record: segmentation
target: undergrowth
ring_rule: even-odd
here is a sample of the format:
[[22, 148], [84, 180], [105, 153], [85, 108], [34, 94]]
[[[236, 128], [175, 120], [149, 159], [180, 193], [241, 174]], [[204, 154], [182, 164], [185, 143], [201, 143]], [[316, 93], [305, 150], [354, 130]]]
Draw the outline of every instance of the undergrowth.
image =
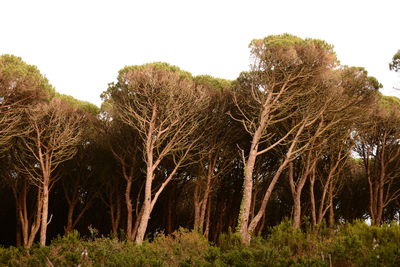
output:
[[380, 226], [370, 226], [360, 221], [350, 224], [341, 225], [334, 229], [329, 229], [323, 225], [301, 231], [293, 228], [288, 220], [279, 225], [271, 228], [267, 237], [253, 237], [250, 245], [245, 245], [240, 242], [240, 237], [235, 233], [222, 234], [217, 245], [211, 244], [201, 235], [196, 232], [181, 229], [170, 235], [157, 234], [151, 242], [146, 241], [140, 246], [113, 238], [95, 237], [84, 239], [75, 231], [64, 237], [60, 237], [52, 241], [50, 245], [45, 247], [35, 246], [29, 249], [11, 247], [7, 248], [0, 247], [0, 266], [7, 266], [400, 266], [400, 226], [396, 223], [387, 224]]

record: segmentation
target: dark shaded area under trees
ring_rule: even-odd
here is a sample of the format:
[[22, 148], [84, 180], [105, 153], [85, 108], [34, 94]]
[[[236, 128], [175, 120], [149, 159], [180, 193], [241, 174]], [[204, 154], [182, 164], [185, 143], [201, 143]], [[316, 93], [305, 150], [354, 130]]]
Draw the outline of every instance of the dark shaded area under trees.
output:
[[[0, 239], [2, 245], [31, 247], [36, 241], [43, 246], [56, 237], [76, 230], [83, 235], [90, 236], [94, 232], [141, 244], [145, 238], [161, 232], [169, 235], [180, 227], [194, 229], [216, 244], [222, 233], [239, 232], [242, 243], [249, 243], [253, 235], [267, 235], [269, 227], [279, 224], [286, 217], [291, 218], [294, 228], [314, 227], [324, 223], [333, 228], [335, 224], [370, 218], [372, 224], [377, 225], [399, 219], [400, 205], [400, 99], [379, 94], [380, 83], [362, 68], [341, 66], [331, 45], [316, 39], [303, 39], [287, 34], [252, 40], [250, 47], [252, 59], [250, 71], [244, 72], [233, 82], [205, 75], [197, 76], [165, 63], [152, 63], [139, 66], [128, 66], [119, 71], [117, 80], [102, 94], [103, 104], [101, 108], [57, 93], [37, 68], [12, 55], [0, 55], [0, 192], [2, 199], [0, 206]], [[389, 68], [399, 72], [399, 57], [397, 52]]]

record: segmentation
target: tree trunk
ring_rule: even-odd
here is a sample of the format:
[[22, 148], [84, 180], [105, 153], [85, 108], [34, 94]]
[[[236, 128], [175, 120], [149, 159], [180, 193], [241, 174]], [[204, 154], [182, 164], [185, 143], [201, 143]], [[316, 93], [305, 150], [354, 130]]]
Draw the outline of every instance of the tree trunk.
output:
[[47, 222], [48, 216], [49, 194], [49, 176], [45, 176], [47, 177], [44, 177], [43, 188], [43, 195], [42, 202], [43, 200], [42, 209], [41, 227], [40, 236], [40, 245], [45, 247], [46, 243], [46, 236], [48, 221]]
[[142, 209], [143, 209], [143, 213], [140, 219], [140, 220], [137, 233], [135, 240], [138, 245], [142, 244], [150, 217], [151, 211], [151, 200], [152, 188], [153, 172], [152, 167], [153, 169], [153, 165], [148, 163], [149, 164], [147, 170], [146, 180], [145, 185], [145, 192], [143, 204]]
[[335, 223], [334, 215], [333, 198], [333, 185], [332, 182], [329, 188], [329, 227], [332, 228], [334, 227]]
[[208, 240], [209, 234], [210, 222], [211, 206], [211, 199], [209, 199], [208, 204], [206, 220], [205, 225], [204, 235]]
[[37, 204], [35, 218], [31, 225], [29, 233], [29, 221], [27, 215], [26, 201], [24, 204], [25, 206], [24, 218], [26, 229], [25, 227], [26, 232], [27, 240], [26, 238], [25, 248], [29, 248], [33, 245], [36, 235], [39, 230], [40, 226], [42, 213], [41, 214], [42, 209], [43, 199], [43, 195], [42, 191], [38, 186], [37, 200]]
[[21, 223], [19, 219], [18, 213], [20, 212], [18, 211], [17, 210], [16, 217], [16, 226], [15, 230], [16, 232], [16, 242], [15, 240], [16, 247], [20, 247], [22, 243], [21, 228]]
[[256, 216], [252, 219], [249, 225], [248, 230], [251, 234], [254, 231], [259, 223], [263, 216], [265, 216], [267, 206], [270, 198], [272, 194], [273, 190], [281, 175], [283, 171], [286, 167], [290, 160], [289, 156], [287, 156], [285, 160], [280, 166], [275, 174], [268, 187], [265, 193], [260, 207], [258, 211]]
[[[318, 224], [322, 223], [322, 222], [327, 211], [329, 207], [329, 189], [331, 181], [332, 175], [331, 177], [332, 172], [330, 172], [327, 179], [326, 183], [324, 184], [321, 199], [319, 205], [318, 213], [318, 217], [317, 222]], [[326, 204], [325, 205], [327, 196], [328, 196], [328, 204]]]
[[128, 241], [131, 241], [132, 231], [133, 209], [131, 199], [131, 193], [132, 181], [130, 178], [126, 178], [126, 182], [127, 182], [126, 186], [125, 195], [125, 200], [127, 212], [127, 223], [126, 236]]
[[134, 226], [133, 227], [131, 240], [137, 239], [136, 238], [137, 234], [140, 221], [141, 221], [141, 218], [143, 214], [143, 205], [142, 208], [141, 208], [139, 213], [137, 215]]
[[267, 205], [272, 194], [272, 192], [282, 173], [285, 169], [288, 164], [292, 161], [293, 154], [299, 138], [299, 136], [305, 128], [305, 124], [303, 124], [298, 130], [295, 136], [292, 141], [290, 146], [286, 154], [286, 156], [284, 162], [280, 164], [280, 165], [269, 185], [265, 193], [260, 207], [258, 211], [256, 216], [252, 219], [249, 225], [248, 230], [249, 233], [253, 232], [256, 228], [260, 221], [263, 216], [265, 217], [266, 209]]
[[13, 193], [15, 198], [17, 210], [17, 224], [19, 227], [17, 234], [23, 238], [20, 237], [19, 245], [21, 245], [25, 248], [30, 248], [33, 244], [37, 233], [40, 227], [41, 210], [42, 200], [42, 191], [38, 187], [36, 202], [36, 213], [32, 213], [35, 219], [31, 222], [28, 215], [27, 197], [28, 191], [28, 185], [25, 179], [24, 179], [20, 188], [17, 183], [13, 188]]
[[293, 227], [296, 229], [300, 229], [301, 223], [301, 199], [300, 201], [301, 196], [300, 194], [296, 192], [293, 196], [294, 200], [293, 218]]
[[[112, 233], [115, 236], [119, 235], [118, 234], [118, 230], [120, 222], [121, 212], [121, 197], [116, 188], [114, 188], [112, 193], [109, 195], [109, 199], [110, 217], [111, 221]], [[114, 201], [114, 193], [116, 196], [116, 201]]]
[[316, 214], [316, 207], [314, 191], [315, 177], [315, 169], [310, 177], [310, 194], [311, 210], [311, 214], [312, 224], [314, 227], [317, 223]]
[[[381, 150], [380, 161], [380, 165], [379, 186], [379, 192], [377, 198], [377, 210], [376, 221], [376, 225], [380, 225], [382, 222], [382, 218], [384, 206], [384, 196], [385, 176], [386, 176], [385, 169], [386, 169], [385, 162], [385, 145], [383, 145]], [[386, 139], [384, 139], [384, 144], [386, 141]]]
[[[301, 196], [302, 190], [304, 186], [308, 176], [308, 171], [304, 170], [304, 172], [301, 176], [299, 181], [298, 182], [297, 186], [295, 186], [293, 170], [293, 165], [294, 164], [290, 163], [289, 174], [289, 180], [292, 193], [293, 201], [294, 201], [293, 214], [293, 227], [296, 229], [300, 229], [301, 223]], [[307, 166], [306, 169], [308, 168]]]
[[256, 229], [255, 234], [258, 235], [264, 230], [266, 218], [266, 214], [264, 212], [264, 216], [263, 214], [261, 221], [261, 224], [258, 224], [258, 227]]
[[195, 185], [193, 201], [194, 205], [194, 218], [193, 229], [197, 231], [200, 231], [200, 191], [200, 182], [201, 181], [197, 180], [201, 178], [197, 177], [196, 185]]
[[[259, 139], [254, 136], [250, 152], [249, 157], [245, 166], [245, 173], [243, 189], [243, 195], [239, 219], [239, 223], [241, 238], [242, 242], [246, 244], [250, 244], [250, 234], [248, 230], [250, 212], [252, 196], [253, 182], [253, 177], [252, 179], [254, 167], [257, 155], [258, 143]], [[261, 136], [261, 132], [259, 135]]]
[[199, 229], [204, 233], [204, 225], [206, 217], [206, 212], [208, 204], [209, 196], [210, 198], [211, 185], [212, 177], [212, 173], [214, 169], [214, 165], [212, 163], [209, 167], [208, 173], [207, 176], [207, 181], [205, 190], [203, 198], [201, 202], [200, 219]]
[[73, 200], [69, 203], [68, 208], [67, 225], [65, 231], [67, 233], [71, 233], [74, 228], [73, 218], [74, 210], [76, 205], [76, 201], [74, 200]]
[[171, 234], [173, 230], [173, 215], [172, 215], [174, 211], [173, 206], [174, 206], [172, 200], [174, 197], [174, 192], [172, 189], [168, 191], [169, 195], [166, 201], [166, 206], [167, 206], [165, 210], [167, 211], [165, 224], [166, 234]]
[[[253, 173], [258, 151], [259, 142], [266, 127], [266, 123], [269, 115], [269, 107], [267, 104], [262, 110], [260, 123], [258, 127], [253, 136], [249, 154], [245, 167], [243, 189], [243, 196], [241, 205], [240, 209], [238, 227], [240, 231], [241, 241], [245, 244], [249, 244], [251, 236], [248, 229], [252, 197], [253, 185]], [[267, 99], [269, 100], [272, 95], [270, 93]]]

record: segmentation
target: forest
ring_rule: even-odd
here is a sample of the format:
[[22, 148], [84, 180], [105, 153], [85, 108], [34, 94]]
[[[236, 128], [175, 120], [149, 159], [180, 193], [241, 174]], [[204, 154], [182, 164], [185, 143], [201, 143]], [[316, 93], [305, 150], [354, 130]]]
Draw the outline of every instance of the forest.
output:
[[[125, 242], [133, 249], [150, 246], [147, 240], [163, 243], [171, 236], [195, 235], [201, 244], [220, 244], [232, 242], [243, 248], [270, 236], [273, 225], [303, 234], [316, 229], [334, 229], [340, 225], [362, 225], [366, 221], [379, 232], [380, 227], [400, 220], [400, 98], [380, 94], [381, 84], [363, 68], [341, 65], [332, 45], [318, 39], [303, 39], [288, 33], [252, 40], [250, 44], [250, 70], [243, 72], [233, 81], [202, 75], [195, 76], [175, 66], [160, 62], [127, 66], [119, 70], [115, 82], [111, 82], [101, 96], [103, 102], [101, 107], [58, 93], [38, 68], [13, 55], [0, 55], [0, 188], [2, 200], [0, 204], [0, 242], [3, 247], [41, 248], [63, 238], [100, 236]], [[387, 64], [391, 71], [400, 72], [400, 49]]]

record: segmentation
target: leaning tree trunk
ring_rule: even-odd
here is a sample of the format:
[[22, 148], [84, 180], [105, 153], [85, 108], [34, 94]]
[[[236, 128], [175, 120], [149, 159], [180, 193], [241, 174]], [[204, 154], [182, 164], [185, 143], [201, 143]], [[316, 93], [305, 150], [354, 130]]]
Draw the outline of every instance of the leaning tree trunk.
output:
[[250, 149], [249, 156], [245, 165], [245, 171], [243, 187], [243, 196], [241, 205], [240, 210], [238, 227], [240, 231], [241, 239], [244, 244], [249, 244], [251, 238], [249, 230], [250, 216], [251, 203], [252, 199], [253, 183], [253, 174], [257, 156], [259, 143], [266, 126], [269, 111], [269, 107], [265, 107], [262, 111], [260, 123], [257, 129], [254, 133]]
[[136, 236], [135, 240], [137, 244], [142, 244], [150, 217], [151, 211], [151, 203], [152, 185], [152, 181], [154, 177], [152, 168], [153, 168], [152, 164], [150, 163], [147, 169], [147, 172], [145, 186], [145, 192], [143, 204], [142, 208], [143, 210], [142, 216], [141, 216]]

